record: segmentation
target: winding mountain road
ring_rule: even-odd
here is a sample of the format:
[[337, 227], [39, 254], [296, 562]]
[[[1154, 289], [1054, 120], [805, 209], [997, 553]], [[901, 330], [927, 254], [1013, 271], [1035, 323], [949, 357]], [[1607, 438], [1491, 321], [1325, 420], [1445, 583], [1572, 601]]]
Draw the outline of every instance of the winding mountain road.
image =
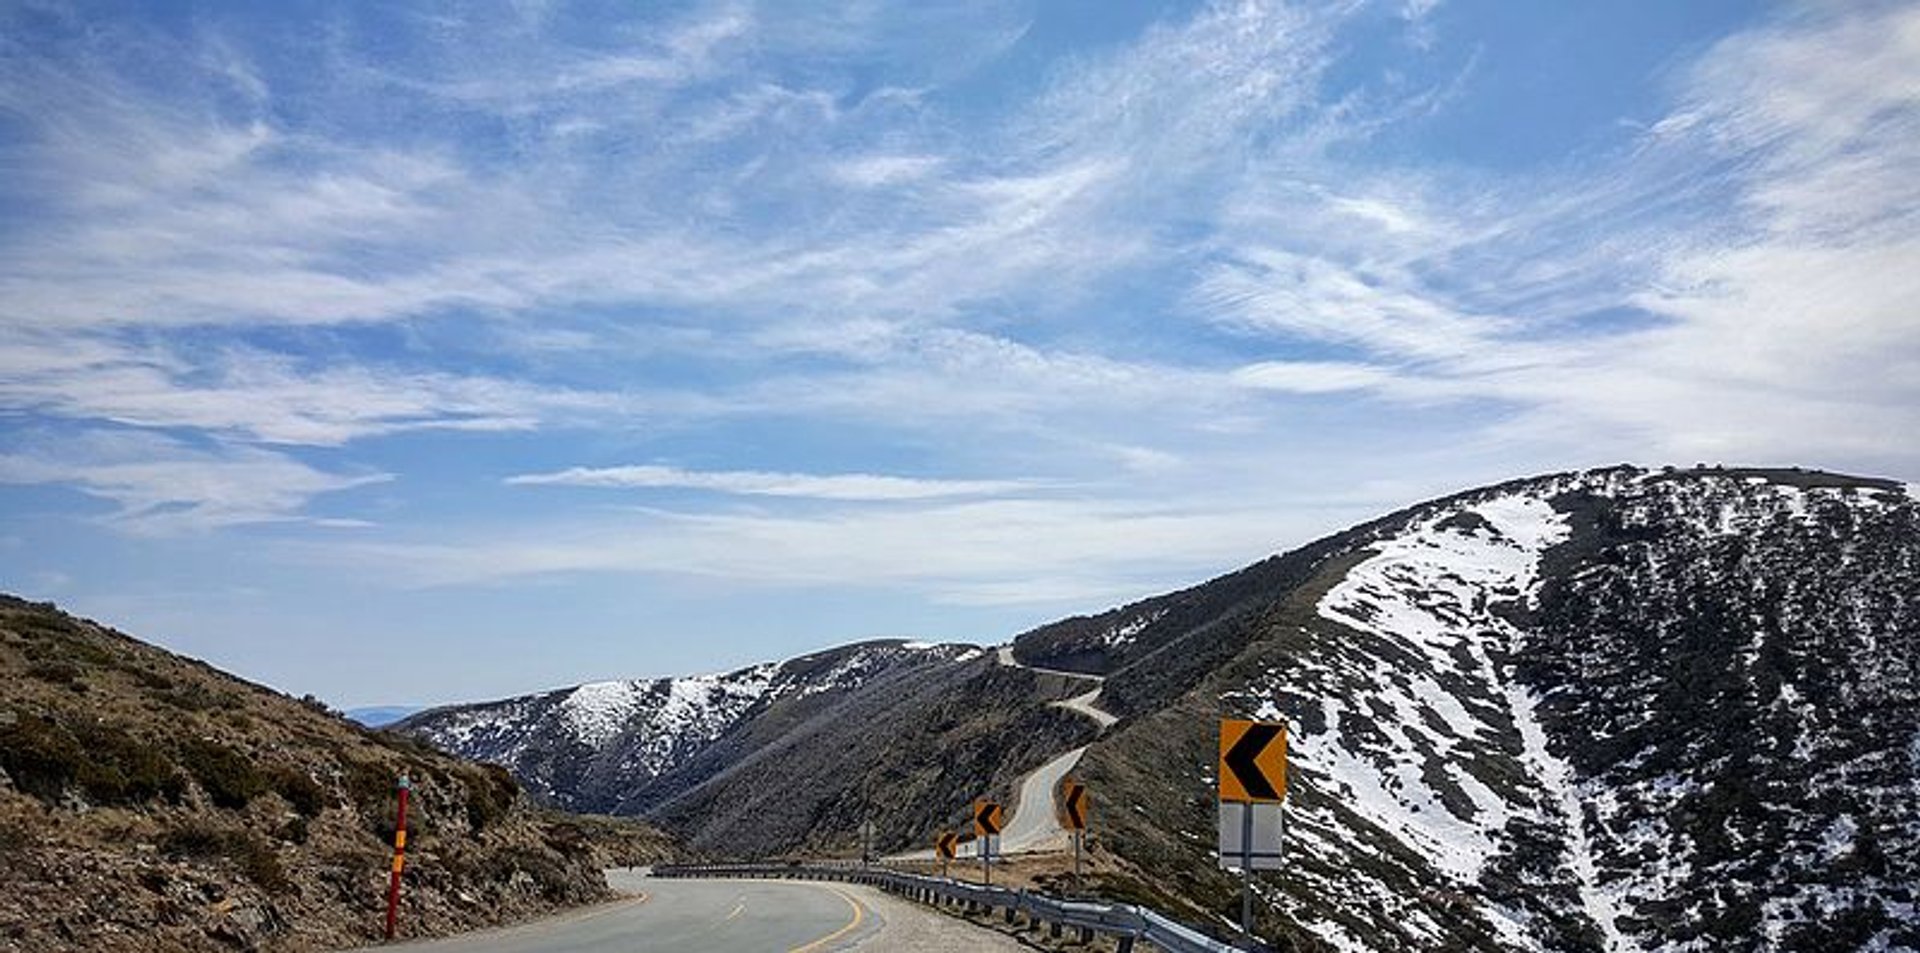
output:
[[[1010, 819], [1002, 831], [1000, 849], [1003, 854], [1030, 853], [1067, 850], [1070, 844], [1069, 834], [1060, 824], [1054, 808], [1055, 793], [1061, 781], [1077, 764], [1088, 748], [1082, 746], [1066, 752], [1040, 766], [1022, 779]], [[1094, 686], [1082, 694], [1051, 704], [1088, 717], [1103, 732], [1117, 721], [1117, 717], [1095, 706], [1104, 680], [1099, 676], [1030, 666], [1015, 660], [1011, 644], [997, 650], [998, 663], [1006, 666], [1090, 681]], [[894, 860], [932, 860], [932, 850], [921, 850], [894, 856]]]
[[864, 950], [909, 953], [969, 953], [973, 951], [1016, 951], [1026, 949], [1010, 938], [866, 887], [798, 881], [726, 880], [654, 880], [635, 870], [608, 871], [608, 884], [627, 896], [622, 901], [515, 926], [444, 939], [365, 948], [367, 953], [644, 953], [697, 950], [715, 953], [827, 953], [831, 951]]

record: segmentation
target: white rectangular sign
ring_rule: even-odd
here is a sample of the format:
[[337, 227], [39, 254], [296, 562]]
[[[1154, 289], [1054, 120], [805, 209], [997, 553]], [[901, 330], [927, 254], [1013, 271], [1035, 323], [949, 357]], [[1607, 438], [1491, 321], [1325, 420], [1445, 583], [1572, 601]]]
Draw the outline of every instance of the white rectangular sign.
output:
[[[1281, 869], [1284, 830], [1283, 805], [1276, 803], [1252, 803], [1220, 802], [1219, 807], [1219, 866], [1226, 869], [1242, 869], [1250, 864], [1252, 869]], [[1247, 823], [1247, 812], [1251, 812], [1251, 824]]]

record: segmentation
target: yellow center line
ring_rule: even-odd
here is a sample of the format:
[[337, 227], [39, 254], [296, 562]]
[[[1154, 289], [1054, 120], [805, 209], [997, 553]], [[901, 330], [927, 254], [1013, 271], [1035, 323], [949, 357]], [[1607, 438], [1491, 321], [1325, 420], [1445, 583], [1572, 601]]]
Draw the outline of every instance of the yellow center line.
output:
[[853, 911], [853, 917], [848, 923], [832, 933], [804, 945], [791, 949], [787, 953], [812, 953], [822, 949], [861, 926], [864, 920], [865, 912], [861, 905], [851, 896], [838, 888], [827, 888], [841, 897]]

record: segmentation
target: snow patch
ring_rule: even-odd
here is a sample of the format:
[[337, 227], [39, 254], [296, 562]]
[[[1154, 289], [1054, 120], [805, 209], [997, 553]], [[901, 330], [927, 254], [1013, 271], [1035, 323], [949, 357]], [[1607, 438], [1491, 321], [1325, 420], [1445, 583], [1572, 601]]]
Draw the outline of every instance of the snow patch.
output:
[[[1519, 632], [1494, 608], [1530, 599], [1537, 588], [1540, 556], [1571, 534], [1565, 518], [1537, 495], [1509, 495], [1442, 511], [1371, 547], [1374, 554], [1353, 568], [1321, 599], [1317, 614], [1411, 653], [1416, 662], [1374, 676], [1380, 687], [1367, 711], [1356, 710], [1336, 698], [1320, 699], [1328, 730], [1296, 739], [1294, 757], [1301, 770], [1326, 774], [1348, 806], [1419, 853], [1434, 867], [1464, 882], [1476, 882], [1489, 860], [1503, 849], [1506, 821], [1521, 813], [1560, 823], [1568, 833], [1573, 869], [1585, 913], [1600, 927], [1609, 950], [1628, 948], [1619, 930], [1617, 899], [1599, 886], [1570, 765], [1549, 753], [1534, 701], [1488, 649], [1511, 651]], [[1464, 742], [1493, 738], [1499, 719], [1477, 703], [1471, 711], [1447, 684], [1480, 684], [1520, 732], [1525, 754], [1549, 796], [1546, 805], [1515, 804], [1457, 767], [1452, 755]], [[1488, 911], [1497, 933], [1516, 945], [1527, 947], [1525, 919], [1514, 911]]]
[[1129, 644], [1143, 631], [1166, 614], [1166, 608], [1137, 616], [1127, 622], [1110, 627], [1098, 637], [1098, 641], [1107, 648], [1116, 648]]

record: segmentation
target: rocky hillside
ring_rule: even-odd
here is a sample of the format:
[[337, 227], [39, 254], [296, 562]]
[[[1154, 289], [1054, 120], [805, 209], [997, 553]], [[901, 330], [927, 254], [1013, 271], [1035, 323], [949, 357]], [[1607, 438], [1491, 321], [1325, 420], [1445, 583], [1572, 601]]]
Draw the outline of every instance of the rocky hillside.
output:
[[[1262, 931], [1287, 948], [1353, 950], [1879, 950], [1920, 948], [1920, 671], [1920, 504], [1899, 484], [1795, 471], [1700, 470], [1658, 473], [1622, 468], [1514, 482], [1422, 505], [1275, 562], [1293, 561], [1301, 582], [1240, 598], [1234, 576], [1216, 614], [1174, 630], [1148, 620], [1107, 670], [1139, 714], [1092, 748], [1081, 768], [1089, 783], [1135, 809], [1107, 811], [1106, 847], [1138, 875], [1129, 885], [1210, 920], [1234, 912], [1236, 883], [1213, 869], [1215, 716], [1285, 717], [1294, 730], [1288, 870], [1260, 877]], [[1146, 668], [1190, 639], [1225, 659], [1190, 684]], [[1083, 652], [1106, 623], [1030, 632], [1023, 656]], [[1170, 613], [1214, 597], [1206, 585], [1175, 597]], [[1122, 629], [1143, 616], [1131, 607], [1114, 616]]]
[[0, 595], [0, 951], [315, 950], [361, 945], [380, 936], [397, 779], [404, 772], [414, 783], [409, 866], [401, 921], [407, 936], [435, 935], [497, 923], [604, 898], [603, 864], [669, 857], [666, 838], [637, 824], [572, 818], [536, 808], [504, 770], [449, 758], [403, 736], [366, 731], [311, 701], [294, 700], [43, 605]]
[[1090, 739], [1094, 730], [1085, 720], [1047, 704], [1069, 694], [1069, 680], [999, 665], [979, 647], [884, 640], [862, 643], [724, 674], [644, 681], [603, 682], [499, 701], [430, 710], [395, 727], [465, 756], [505, 765], [545, 798], [568, 808], [637, 816], [659, 822], [697, 850], [734, 857], [847, 849], [864, 820], [875, 821], [877, 846], [887, 849], [919, 844], [927, 833], [981, 794], [1010, 795], [1019, 776], [1060, 751]]

